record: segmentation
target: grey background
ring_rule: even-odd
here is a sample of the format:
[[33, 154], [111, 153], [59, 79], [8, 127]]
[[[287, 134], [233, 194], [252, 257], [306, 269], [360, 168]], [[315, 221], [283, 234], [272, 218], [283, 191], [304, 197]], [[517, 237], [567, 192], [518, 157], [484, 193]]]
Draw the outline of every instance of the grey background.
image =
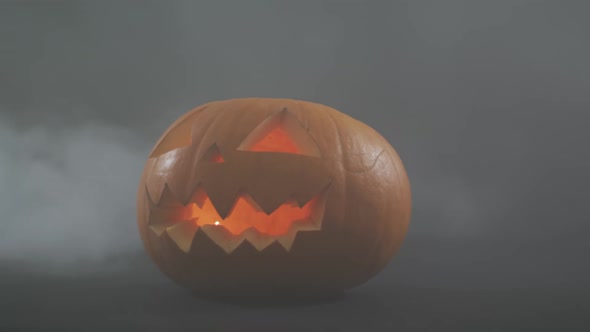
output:
[[[0, 331], [173, 330], [288, 330], [463, 331], [588, 330], [590, 287], [589, 195], [590, 83], [589, 4], [584, 1], [295, 1], [77, 1], [0, 1], [0, 311]], [[386, 270], [366, 284], [338, 298], [314, 302], [237, 303], [198, 298], [165, 279], [144, 255], [135, 225], [134, 197], [139, 174], [149, 150], [166, 127], [184, 112], [207, 101], [248, 96], [297, 98], [328, 104], [378, 129], [395, 147], [405, 162], [413, 186], [414, 206], [412, 223], [402, 250]]]

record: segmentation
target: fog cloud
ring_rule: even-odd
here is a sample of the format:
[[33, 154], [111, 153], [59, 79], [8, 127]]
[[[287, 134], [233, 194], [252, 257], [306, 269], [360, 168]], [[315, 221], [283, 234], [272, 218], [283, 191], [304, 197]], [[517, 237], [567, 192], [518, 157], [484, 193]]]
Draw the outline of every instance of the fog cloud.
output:
[[70, 266], [101, 262], [142, 249], [136, 229], [134, 196], [146, 151], [137, 148], [137, 138], [124, 128], [90, 125], [62, 130], [39, 126], [23, 130], [12, 127], [8, 120], [2, 118], [0, 125], [0, 209], [3, 213], [0, 229], [0, 260], [14, 260], [44, 265]]

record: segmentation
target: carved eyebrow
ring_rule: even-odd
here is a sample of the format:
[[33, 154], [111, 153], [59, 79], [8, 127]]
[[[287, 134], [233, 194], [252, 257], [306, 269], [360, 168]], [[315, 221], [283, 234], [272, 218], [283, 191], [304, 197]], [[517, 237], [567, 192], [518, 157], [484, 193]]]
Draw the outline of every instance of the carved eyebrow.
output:
[[313, 139], [297, 118], [286, 107], [284, 109], [271, 115], [259, 124], [244, 140], [237, 149], [239, 150], [257, 152], [276, 152], [298, 154], [319, 157], [320, 155], [319, 148]]

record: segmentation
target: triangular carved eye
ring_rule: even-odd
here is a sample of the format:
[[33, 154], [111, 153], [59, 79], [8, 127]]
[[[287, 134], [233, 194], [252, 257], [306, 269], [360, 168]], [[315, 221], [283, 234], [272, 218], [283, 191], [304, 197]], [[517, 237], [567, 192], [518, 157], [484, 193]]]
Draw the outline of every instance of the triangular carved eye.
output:
[[214, 163], [221, 163], [225, 162], [224, 158], [216, 144], [213, 144], [207, 151], [203, 156], [203, 160]]
[[312, 138], [296, 117], [285, 108], [285, 109], [272, 115], [257, 126], [244, 140], [237, 149], [239, 150], [257, 152], [277, 152], [306, 155], [315, 156], [320, 156], [319, 150], [316, 144]]

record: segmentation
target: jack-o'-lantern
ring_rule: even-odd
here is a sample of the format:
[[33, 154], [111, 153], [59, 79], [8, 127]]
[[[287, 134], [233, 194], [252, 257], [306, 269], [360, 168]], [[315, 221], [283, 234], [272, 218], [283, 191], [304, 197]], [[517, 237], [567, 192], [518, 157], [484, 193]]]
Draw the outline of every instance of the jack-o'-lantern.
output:
[[148, 159], [140, 182], [137, 201], [139, 230], [147, 251], [160, 269], [173, 280], [196, 291], [220, 294], [313, 293], [338, 291], [361, 284], [384, 268], [402, 243], [410, 220], [411, 200], [409, 181], [399, 156], [387, 141], [372, 128], [332, 108], [315, 103], [284, 99], [246, 98], [208, 103], [192, 110], [173, 123], [156, 144]]

